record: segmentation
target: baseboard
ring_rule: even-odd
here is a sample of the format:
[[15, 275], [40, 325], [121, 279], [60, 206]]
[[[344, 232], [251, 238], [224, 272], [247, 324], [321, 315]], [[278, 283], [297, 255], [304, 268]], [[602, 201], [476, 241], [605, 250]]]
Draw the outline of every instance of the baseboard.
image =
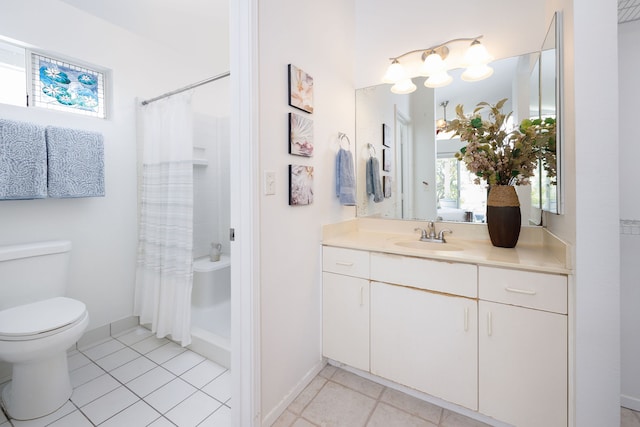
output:
[[320, 372], [326, 365], [326, 360], [322, 359], [307, 372], [307, 373], [285, 397], [282, 401], [263, 418], [261, 425], [264, 427], [270, 427], [295, 399], [311, 382]]
[[139, 325], [139, 318], [136, 316], [130, 316], [117, 320], [109, 324], [101, 326], [85, 332], [77, 343], [76, 347], [79, 349], [84, 349], [92, 346], [100, 342], [106, 340], [123, 332]]
[[635, 411], [640, 411], [640, 398], [625, 395], [621, 395], [621, 406]]

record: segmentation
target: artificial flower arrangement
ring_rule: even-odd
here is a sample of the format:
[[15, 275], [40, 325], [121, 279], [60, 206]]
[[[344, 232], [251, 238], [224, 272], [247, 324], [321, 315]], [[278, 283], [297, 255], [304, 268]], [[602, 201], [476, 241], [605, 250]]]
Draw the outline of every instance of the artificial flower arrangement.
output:
[[[556, 176], [556, 120], [552, 118], [523, 120], [517, 129], [507, 130], [506, 125], [512, 113], [504, 114], [502, 108], [508, 99], [504, 98], [493, 105], [481, 101], [470, 116], [465, 116], [462, 104], [456, 107], [457, 118], [451, 121], [447, 127], [447, 131], [455, 131], [454, 136], [459, 136], [462, 141], [467, 143], [456, 155], [457, 160], [464, 161], [469, 171], [476, 174], [475, 184], [479, 184], [482, 179], [489, 185], [525, 185], [529, 183], [529, 178], [533, 176], [539, 160], [543, 160], [543, 167], [553, 184]], [[488, 109], [488, 118], [484, 120], [480, 113]]]

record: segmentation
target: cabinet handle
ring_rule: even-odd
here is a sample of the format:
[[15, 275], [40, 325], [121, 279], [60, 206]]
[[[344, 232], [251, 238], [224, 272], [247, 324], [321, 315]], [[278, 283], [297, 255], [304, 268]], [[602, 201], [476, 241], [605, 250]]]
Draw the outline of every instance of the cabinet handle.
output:
[[491, 312], [487, 312], [487, 334], [488, 336], [492, 336], [492, 314]]
[[360, 305], [361, 307], [364, 306], [364, 287], [365, 286], [361, 285], [360, 294]]
[[469, 311], [468, 307], [465, 307], [464, 314], [464, 331], [467, 332], [468, 330], [469, 312]]
[[354, 263], [352, 262], [344, 262], [338, 261], [337, 260], [336, 265], [350, 267], [354, 265]]
[[536, 291], [535, 290], [517, 289], [518, 288], [505, 287], [505, 290], [509, 292], [524, 294], [529, 295], [535, 295], [536, 293]]

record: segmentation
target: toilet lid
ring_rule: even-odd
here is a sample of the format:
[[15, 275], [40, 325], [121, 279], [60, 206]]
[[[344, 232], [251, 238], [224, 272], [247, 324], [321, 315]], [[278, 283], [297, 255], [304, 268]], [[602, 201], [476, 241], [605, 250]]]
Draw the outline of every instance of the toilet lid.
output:
[[75, 322], [85, 313], [86, 307], [84, 303], [76, 300], [64, 297], [57, 297], [45, 300], [10, 308], [0, 311], [0, 336], [11, 337], [36, 335], [60, 328]]

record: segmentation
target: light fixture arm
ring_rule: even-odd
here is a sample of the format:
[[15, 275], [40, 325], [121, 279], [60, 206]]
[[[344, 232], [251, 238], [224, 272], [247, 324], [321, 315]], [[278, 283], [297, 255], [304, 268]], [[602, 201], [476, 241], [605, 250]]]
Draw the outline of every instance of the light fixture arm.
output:
[[480, 35], [472, 38], [458, 38], [446, 41], [446, 42], [430, 47], [426, 49], [418, 49], [406, 52], [398, 56], [389, 58], [392, 61], [396, 61], [406, 56], [420, 52], [423, 52], [423, 61], [427, 54], [436, 51], [444, 60], [449, 52], [447, 45], [451, 43], [459, 42], [464, 41], [469, 41], [474, 42], [482, 38], [484, 35]]

